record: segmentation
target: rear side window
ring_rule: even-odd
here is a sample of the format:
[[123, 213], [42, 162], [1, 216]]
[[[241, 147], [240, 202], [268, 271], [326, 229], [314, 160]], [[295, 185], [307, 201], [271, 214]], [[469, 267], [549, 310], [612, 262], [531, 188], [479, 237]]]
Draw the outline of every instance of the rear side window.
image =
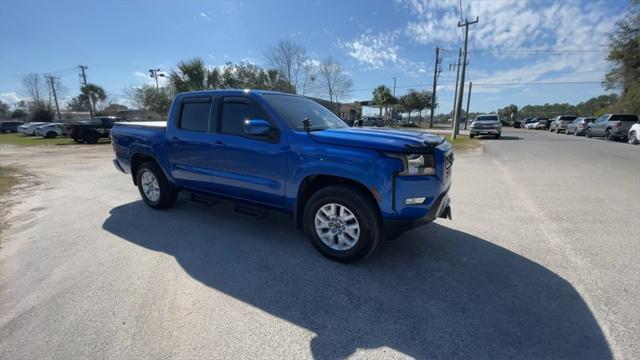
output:
[[183, 102], [179, 125], [180, 129], [188, 131], [201, 132], [207, 132], [209, 128], [209, 122], [211, 106], [211, 102], [210, 99], [187, 99]]
[[609, 121], [617, 121], [632, 122], [636, 122], [638, 121], [638, 117], [635, 115], [613, 115]]
[[228, 98], [230, 99], [225, 99], [222, 110], [221, 127], [220, 131], [223, 133], [228, 134], [244, 136], [243, 126], [244, 120], [256, 120], [254, 119], [268, 120], [262, 109], [255, 104], [245, 99], [238, 99]]

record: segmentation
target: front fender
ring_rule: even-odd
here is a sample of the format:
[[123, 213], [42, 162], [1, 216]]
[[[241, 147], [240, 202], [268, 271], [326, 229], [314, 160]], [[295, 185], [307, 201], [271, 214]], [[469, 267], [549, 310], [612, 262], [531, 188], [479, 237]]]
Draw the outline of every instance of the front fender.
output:
[[295, 209], [299, 189], [306, 178], [317, 175], [325, 175], [339, 177], [360, 183], [373, 193], [384, 216], [393, 212], [393, 173], [402, 169], [401, 161], [382, 156], [377, 151], [369, 150], [324, 146], [322, 147], [309, 147], [300, 152], [293, 155], [289, 162], [293, 171], [290, 176], [286, 192], [287, 206], [291, 209]]

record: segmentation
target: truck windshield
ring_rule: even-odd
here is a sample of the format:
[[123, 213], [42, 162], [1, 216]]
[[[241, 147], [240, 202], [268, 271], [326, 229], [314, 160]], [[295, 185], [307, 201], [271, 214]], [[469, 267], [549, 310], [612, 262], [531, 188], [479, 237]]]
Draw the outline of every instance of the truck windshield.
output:
[[297, 96], [273, 94], [264, 94], [263, 98], [276, 110], [292, 129], [297, 130], [304, 130], [303, 119], [308, 118], [310, 122], [312, 130], [322, 130], [348, 127], [348, 125], [332, 112], [328, 109], [313, 100], [306, 98]]
[[475, 121], [498, 121], [498, 117], [494, 115], [488, 115], [486, 116], [480, 116], [476, 117]]

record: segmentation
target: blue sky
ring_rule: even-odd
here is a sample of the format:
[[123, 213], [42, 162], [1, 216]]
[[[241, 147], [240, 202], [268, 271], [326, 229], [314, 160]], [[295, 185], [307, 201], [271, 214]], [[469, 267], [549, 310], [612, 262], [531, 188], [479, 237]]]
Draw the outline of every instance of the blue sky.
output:
[[[11, 103], [25, 96], [20, 79], [25, 73], [58, 73], [66, 90], [64, 97], [76, 96], [79, 86], [77, 71], [71, 68], [80, 64], [87, 65], [89, 81], [103, 86], [115, 102], [122, 102], [123, 89], [149, 81], [147, 70], [158, 67], [168, 71], [180, 60], [198, 56], [214, 67], [228, 62], [250, 61], [264, 66], [263, 50], [281, 39], [292, 39], [305, 46], [314, 59], [332, 56], [341, 62], [355, 84], [347, 100], [368, 100], [372, 89], [381, 83], [393, 87], [393, 77], [397, 78], [396, 94], [400, 95], [410, 88], [431, 88], [436, 46], [445, 49], [439, 88], [439, 112], [448, 112], [452, 106], [455, 71], [448, 71], [461, 45], [462, 33], [456, 26], [461, 16], [471, 18], [480, 17], [480, 22], [470, 28], [468, 79], [475, 83], [472, 99], [472, 111], [491, 111], [512, 103], [519, 105], [553, 102], [578, 102], [605, 92], [599, 84], [608, 66], [606, 59], [606, 37], [629, 4], [626, 0], [590, 1], [462, 0], [462, 8], [459, 1], [427, 0], [367, 1], [305, 1], [299, 0], [242, 1], [3, 1], [0, 31], [4, 36], [0, 48], [0, 99]], [[532, 82], [581, 83], [556, 85], [494, 85]]]

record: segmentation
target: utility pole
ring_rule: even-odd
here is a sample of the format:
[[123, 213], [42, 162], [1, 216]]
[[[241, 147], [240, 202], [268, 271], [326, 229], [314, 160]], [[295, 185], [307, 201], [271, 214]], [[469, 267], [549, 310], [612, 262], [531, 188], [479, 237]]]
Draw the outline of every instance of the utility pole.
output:
[[396, 77], [393, 77], [394, 84], [393, 87], [393, 94], [392, 94], [395, 98], [396, 86]]
[[467, 100], [466, 110], [465, 121], [464, 129], [467, 130], [467, 126], [469, 118], [469, 114], [470, 102], [472, 87], [472, 82], [470, 82], [468, 91]]
[[165, 76], [164, 73], [159, 72], [162, 70], [159, 68], [157, 69], [149, 69], [150, 77], [155, 79], [156, 84], [156, 88], [159, 89], [159, 86], [158, 77], [163, 77]]
[[54, 81], [59, 79], [59, 77], [55, 77], [51, 75], [44, 75], [44, 77], [48, 79], [50, 84], [55, 103], [57, 115], [58, 120], [61, 120], [61, 116], [57, 97]]
[[468, 33], [469, 27], [470, 25], [478, 23], [479, 19], [478, 16], [475, 21], [469, 22], [466, 18], [464, 23], [459, 22], [457, 27], [465, 27], [464, 44], [463, 58], [460, 79], [460, 85], [458, 88], [458, 95], [456, 101], [456, 106], [454, 114], [454, 128], [452, 138], [456, 139], [459, 127], [459, 123], [461, 115], [463, 90], [464, 85], [467, 57]]
[[436, 47], [436, 55], [434, 73], [432, 91], [431, 104], [430, 115], [429, 128], [433, 128], [433, 123], [435, 107], [436, 99], [437, 82], [441, 69], [440, 65], [443, 59], [439, 57], [440, 51], [439, 47]]
[[[459, 55], [457, 64], [453, 64], [453, 68], [457, 71], [456, 80], [456, 84], [454, 94], [454, 102], [452, 112], [453, 110], [452, 128], [452, 132], [455, 128], [455, 114], [458, 96], [459, 79], [460, 75], [460, 63], [462, 54], [462, 50], [460, 48], [459, 51]], [[451, 68], [451, 63], [450, 66]]]
[[[83, 86], [87, 86], [87, 77], [85, 72], [88, 68], [88, 66], [83, 65], [79, 65], [79, 70], [80, 68], [82, 81]], [[94, 117], [93, 104], [93, 100], [92, 102], [91, 96], [88, 96], [89, 104], [90, 115], [92, 119]]]

